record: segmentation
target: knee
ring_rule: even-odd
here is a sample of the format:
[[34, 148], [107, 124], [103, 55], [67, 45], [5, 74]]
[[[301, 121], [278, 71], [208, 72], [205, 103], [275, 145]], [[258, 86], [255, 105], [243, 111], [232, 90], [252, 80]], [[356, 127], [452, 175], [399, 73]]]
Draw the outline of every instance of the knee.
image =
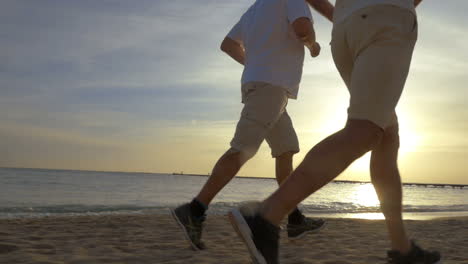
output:
[[400, 145], [399, 136], [399, 130], [398, 125], [394, 125], [385, 129], [382, 140], [382, 143], [389, 149], [399, 149]]
[[231, 147], [224, 155], [229, 158], [236, 159], [238, 160], [240, 166], [241, 165], [242, 165], [253, 157], [256, 153], [258, 149], [256, 148], [249, 148], [239, 149]]
[[350, 139], [352, 144], [356, 144], [359, 147], [364, 149], [367, 151], [374, 149], [381, 141], [384, 135], [384, 130], [377, 125], [370, 121], [366, 120], [348, 120], [345, 129]]
[[275, 156], [276, 159], [281, 160], [292, 160], [293, 156], [296, 152], [294, 151], [289, 151], [285, 152], [277, 156]]
[[375, 125], [371, 128], [368, 131], [368, 136], [369, 150], [372, 150], [376, 148], [381, 142], [384, 136], [384, 131], [379, 127]]

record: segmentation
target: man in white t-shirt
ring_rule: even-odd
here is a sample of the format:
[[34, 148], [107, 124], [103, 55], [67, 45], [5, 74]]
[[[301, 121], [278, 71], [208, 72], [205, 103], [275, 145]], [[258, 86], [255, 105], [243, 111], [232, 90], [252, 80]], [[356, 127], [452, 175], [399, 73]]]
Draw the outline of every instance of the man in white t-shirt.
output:
[[[372, 182], [377, 192], [386, 221], [392, 250], [388, 251], [389, 264], [432, 264], [441, 263], [439, 252], [423, 250], [407, 237], [403, 223], [402, 212], [402, 186], [397, 164], [399, 141], [397, 116], [395, 110], [406, 81], [417, 36], [417, 21], [415, 8], [422, 0], [337, 0], [333, 17], [334, 22], [331, 45], [334, 62], [350, 93], [347, 123], [343, 129], [328, 137], [309, 151], [304, 160], [274, 194], [261, 203], [254, 203], [235, 209], [229, 214], [234, 227], [246, 243], [255, 263], [278, 263], [278, 224], [301, 201], [331, 181], [347, 168], [351, 163], [369, 151], [372, 151], [370, 169]], [[324, 0], [306, 0], [315, 5], [323, 4]]]
[[[253, 157], [264, 140], [268, 142], [272, 155], [276, 160], [276, 177], [279, 184], [292, 172], [292, 156], [299, 151], [298, 139], [286, 108], [289, 99], [297, 97], [304, 59], [304, 45], [308, 48], [312, 57], [319, 56], [320, 47], [316, 41], [310, 9], [305, 0], [257, 0], [243, 15], [239, 21], [230, 31], [221, 45], [221, 49], [238, 62], [244, 66], [241, 83], [242, 101], [244, 105], [230, 148], [220, 158], [213, 169], [212, 174], [196, 197], [189, 203], [179, 206], [171, 211], [176, 221], [181, 227], [194, 250], [199, 250], [205, 247], [201, 240], [202, 226], [208, 206], [216, 195], [237, 173], [246, 161]], [[321, 219], [306, 218], [296, 207], [288, 216], [287, 234], [290, 239], [300, 238], [306, 233], [319, 230], [326, 223]]]

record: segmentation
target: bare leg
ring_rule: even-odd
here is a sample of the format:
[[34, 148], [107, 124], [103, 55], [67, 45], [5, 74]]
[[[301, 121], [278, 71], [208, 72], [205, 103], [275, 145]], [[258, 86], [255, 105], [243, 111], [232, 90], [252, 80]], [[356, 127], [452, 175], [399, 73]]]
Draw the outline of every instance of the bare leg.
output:
[[[216, 195], [237, 173], [245, 162], [241, 161], [239, 152], [227, 151], [218, 161], [215, 166], [210, 177], [196, 197], [197, 200], [208, 206], [212, 200]], [[279, 185], [292, 173], [292, 161], [293, 153], [287, 152], [276, 158], [276, 178]]]
[[200, 192], [196, 197], [196, 199], [206, 205], [209, 205], [212, 200], [218, 192], [222, 190], [225, 185], [230, 182], [233, 177], [235, 176], [242, 166], [247, 160], [241, 158], [241, 152], [235, 152], [230, 149], [219, 159], [213, 169], [212, 174], [207, 181], [203, 187]]
[[379, 145], [374, 148], [371, 155], [371, 162], [370, 167], [372, 183], [373, 183], [380, 201], [382, 211], [385, 217], [388, 231], [391, 242], [392, 249], [405, 253], [411, 249], [411, 244], [406, 234], [402, 216], [402, 192], [401, 181], [397, 163], [398, 152], [399, 144], [398, 125], [396, 125], [386, 129]]
[[383, 132], [381, 128], [369, 121], [361, 120], [349, 120], [345, 128], [323, 140], [310, 150], [303, 161], [299, 166], [283, 183], [278, 190], [263, 202], [261, 212], [264, 218], [274, 224], [279, 225], [282, 219], [299, 203], [308, 196], [328, 183], [336, 177], [350, 165], [355, 160], [364, 154], [378, 144]]
[[290, 175], [292, 171], [292, 167], [293, 157], [294, 153], [290, 152], [287, 152], [277, 157], [275, 161], [276, 165], [275, 169], [276, 173], [276, 179], [279, 185]]
[[[284, 182], [287, 177], [292, 173], [293, 169], [292, 162], [293, 164], [293, 157], [294, 153], [292, 152], [286, 152], [276, 158], [275, 163], [276, 161], [276, 165], [275, 169], [276, 173], [276, 179], [279, 186], [283, 182]], [[297, 216], [301, 217], [303, 216], [301, 212], [296, 209], [296, 210], [291, 212], [290, 216], [289, 220], [288, 218], [289, 223], [292, 223], [291, 217], [297, 220]]]

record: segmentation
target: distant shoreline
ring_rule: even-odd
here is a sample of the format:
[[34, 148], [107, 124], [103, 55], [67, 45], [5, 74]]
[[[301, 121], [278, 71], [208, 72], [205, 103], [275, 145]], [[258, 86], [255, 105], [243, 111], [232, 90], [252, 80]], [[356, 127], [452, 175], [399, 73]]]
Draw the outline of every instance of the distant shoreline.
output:
[[[189, 176], [200, 177], [208, 177], [211, 175], [207, 174], [188, 173], [180, 172], [174, 172], [170, 173], [164, 172], [149, 172], [127, 171], [101, 171], [87, 170], [65, 169], [60, 169], [38, 168], [33, 168], [11, 167], [0, 167], [0, 169], [26, 170], [54, 171], [72, 171], [87, 172], [110, 173], [115, 173], [126, 174], [130, 173], [139, 174], [153, 174], [162, 175], [160, 174], [171, 175]], [[403, 183], [403, 186], [417, 186], [435, 188], [444, 188], [446, 187], [462, 189], [468, 188], [468, 184], [456, 184], [434, 183]], [[372, 183], [369, 181], [342, 180], [335, 180], [332, 182], [337, 183], [361, 184], [365, 184]], [[242, 176], [240, 175], [236, 177], [247, 179], [252, 179], [271, 180], [275, 178], [264, 177], [246, 176]]]
[[[442, 188], [446, 187], [457, 188], [461, 189], [468, 188], [468, 185], [460, 184], [455, 184], [423, 183], [402, 183], [403, 186], [418, 186], [425, 187]], [[331, 182], [338, 183], [359, 184], [365, 184], [372, 183], [369, 181], [364, 181], [344, 180], [334, 180]], [[209, 175], [196, 174], [174, 173], [170, 174], [172, 175], [189, 176], [204, 177], [208, 177]], [[248, 176], [236, 176], [239, 177], [249, 179], [266, 179], [270, 180], [275, 178], [258, 177]]]

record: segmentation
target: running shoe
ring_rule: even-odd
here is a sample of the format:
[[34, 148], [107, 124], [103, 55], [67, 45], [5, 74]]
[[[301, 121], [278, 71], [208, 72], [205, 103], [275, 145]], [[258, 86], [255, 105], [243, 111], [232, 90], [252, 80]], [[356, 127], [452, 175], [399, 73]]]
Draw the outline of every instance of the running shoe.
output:
[[250, 203], [233, 210], [228, 215], [230, 220], [236, 232], [246, 245], [248, 249], [252, 259], [255, 264], [278, 264], [279, 262], [278, 254], [279, 248], [279, 233], [280, 229], [261, 217], [258, 212], [258, 203]]
[[290, 240], [294, 240], [299, 239], [303, 237], [307, 234], [317, 232], [326, 226], [326, 222], [322, 219], [317, 219], [305, 217], [303, 214], [300, 223], [296, 224], [287, 223], [287, 233], [288, 237]]
[[205, 222], [206, 215], [200, 216], [202, 217], [197, 217], [193, 216], [190, 210], [190, 206], [188, 203], [180, 206], [176, 208], [171, 210], [172, 215], [184, 233], [190, 245], [195, 251], [202, 250], [206, 248], [204, 244], [201, 240], [203, 225], [204, 220]]
[[388, 263], [393, 264], [441, 264], [442, 262], [440, 253], [436, 251], [430, 251], [424, 250], [417, 245], [413, 240], [412, 243], [412, 249], [408, 254], [404, 255], [399, 252], [400, 251], [392, 250], [387, 252], [388, 258]]

